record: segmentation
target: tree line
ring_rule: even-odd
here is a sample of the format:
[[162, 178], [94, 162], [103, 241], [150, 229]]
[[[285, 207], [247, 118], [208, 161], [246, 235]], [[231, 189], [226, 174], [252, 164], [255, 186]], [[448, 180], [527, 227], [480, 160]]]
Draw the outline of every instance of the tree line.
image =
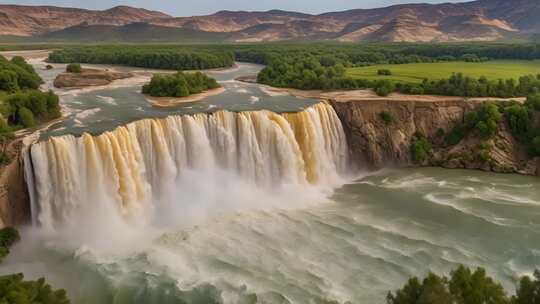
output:
[[200, 72], [190, 73], [178, 72], [174, 74], [158, 74], [154, 75], [149, 83], [143, 86], [142, 90], [143, 94], [147, 94], [154, 97], [185, 97], [191, 95], [200, 93], [207, 90], [218, 88], [220, 87], [216, 80]]
[[461, 266], [450, 273], [449, 277], [429, 273], [423, 280], [416, 277], [411, 277], [404, 286], [394, 292], [389, 292], [387, 296], [387, 303], [390, 304], [540, 304], [540, 271], [534, 271], [534, 277], [524, 276], [520, 278], [517, 287], [516, 294], [512, 296], [508, 296], [501, 284], [497, 282], [486, 273], [485, 269], [479, 268], [472, 270], [467, 267]]
[[49, 54], [48, 61], [58, 63], [77, 63], [100, 64], [115, 64], [146, 68], [180, 70], [196, 70], [229, 67], [234, 65], [234, 53], [215, 49], [183, 47], [178, 46], [93, 46], [86, 47], [70, 47], [55, 51]]
[[471, 97], [496, 97], [507, 98], [525, 96], [536, 92], [540, 87], [540, 74], [536, 75], [527, 75], [520, 77], [518, 81], [510, 79], [489, 80], [485, 77], [476, 78], [465, 76], [461, 73], [455, 73], [447, 79], [433, 80], [426, 79], [420, 84], [403, 84], [399, 83], [395, 85], [395, 89], [400, 92], [406, 94], [424, 94]]

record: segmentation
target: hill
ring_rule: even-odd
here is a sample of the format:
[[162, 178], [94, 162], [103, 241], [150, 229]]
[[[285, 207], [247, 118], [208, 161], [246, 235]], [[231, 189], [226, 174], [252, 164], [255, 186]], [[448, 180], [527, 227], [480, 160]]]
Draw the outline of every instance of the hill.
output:
[[[221, 11], [211, 15], [188, 17], [172, 17], [162, 13], [124, 6], [117, 7], [103, 11], [93, 11], [80, 9], [37, 6], [0, 5], [0, 35], [9, 36], [31, 36], [46, 40], [52, 37], [56, 40], [67, 40], [76, 38], [83, 41], [100, 39], [99, 33], [100, 29], [106, 29], [102, 35], [105, 40], [114, 38], [120, 41], [143, 41], [132, 34], [129, 26], [133, 23], [143, 23], [148, 26], [139, 28], [155, 34], [158, 41], [177, 41], [185, 35], [197, 40], [216, 39], [237, 42], [250, 42], [293, 40], [297, 41], [334, 40], [348, 42], [440, 42], [463, 41], [492, 41], [510, 39], [528, 39], [538, 36], [540, 29], [540, 0], [478, 0], [463, 3], [425, 4], [405, 4], [373, 9], [358, 9], [314, 15], [280, 10], [261, 12], [237, 11]], [[91, 35], [91, 39], [70, 34], [77, 33], [84, 35]], [[209, 33], [220, 34], [213, 36]]]

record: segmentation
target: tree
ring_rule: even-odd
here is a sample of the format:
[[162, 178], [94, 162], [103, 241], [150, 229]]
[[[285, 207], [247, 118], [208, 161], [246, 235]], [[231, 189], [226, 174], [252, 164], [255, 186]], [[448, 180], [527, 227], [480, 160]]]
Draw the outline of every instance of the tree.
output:
[[66, 70], [69, 73], [81, 73], [82, 71], [81, 65], [77, 63], [72, 63], [67, 65]]
[[35, 122], [33, 113], [27, 108], [25, 107], [23, 107], [18, 110], [18, 114], [20, 121], [24, 127], [28, 128], [31, 127], [35, 126]]
[[514, 296], [512, 300], [512, 304], [540, 304], [540, 273], [537, 269], [534, 273], [534, 277], [532, 278], [528, 276], [523, 276], [520, 281], [517, 289], [516, 296]]
[[391, 291], [387, 296], [387, 304], [452, 304], [452, 298], [449, 292], [447, 279], [443, 277], [439, 277], [431, 272], [421, 283], [417, 277], [411, 278], [403, 288], [395, 292], [395, 296]]
[[513, 134], [518, 140], [523, 141], [527, 141], [527, 137], [528, 137], [531, 130], [531, 123], [529, 111], [527, 107], [517, 104], [510, 106], [505, 108], [504, 112], [510, 128]]
[[[387, 304], [510, 304], [510, 300], [501, 285], [495, 282], [491, 277], [487, 276], [484, 268], [477, 268], [474, 272], [465, 266], [460, 266], [459, 268], [451, 272], [450, 279], [444, 276], [440, 277], [431, 273], [421, 282], [415, 277], [411, 278], [402, 288], [393, 293], [390, 292], [387, 297]], [[529, 284], [523, 291], [524, 294], [531, 294]], [[534, 302], [522, 302], [531, 304]]]
[[0, 90], [6, 91], [9, 92], [13, 92], [19, 89], [18, 81], [18, 77], [16, 72], [8, 70], [0, 70]]
[[456, 304], [475, 304], [479, 303], [494, 304], [504, 304], [508, 303], [508, 299], [503, 287], [499, 284], [494, 282], [493, 279], [487, 276], [485, 270], [482, 268], [478, 268], [473, 272], [468, 268], [461, 265], [460, 267], [451, 273], [451, 278], [449, 282], [449, 287]]

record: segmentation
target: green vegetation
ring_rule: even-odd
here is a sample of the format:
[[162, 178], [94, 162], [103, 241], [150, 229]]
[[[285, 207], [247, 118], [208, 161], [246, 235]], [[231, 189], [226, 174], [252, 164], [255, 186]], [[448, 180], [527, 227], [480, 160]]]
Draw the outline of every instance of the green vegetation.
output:
[[[534, 45], [521, 45], [519, 49], [509, 45], [494, 44], [484, 47], [457, 44], [452, 46], [446, 45], [379, 45], [345, 46], [328, 45], [324, 48], [318, 45], [309, 48], [296, 45], [286, 45], [270, 49], [251, 47], [239, 47], [235, 52], [237, 60], [267, 64], [266, 68], [261, 71], [258, 77], [258, 82], [277, 87], [290, 87], [300, 89], [321, 89], [325, 90], [346, 89], [361, 89], [372, 88], [379, 96], [386, 96], [396, 90], [408, 94], [428, 94], [479, 97], [504, 97], [525, 96], [540, 85], [540, 79], [538, 75], [540, 60], [522, 61], [517, 59], [539, 59], [540, 54]], [[462, 65], [466, 68], [465, 74], [460, 73]], [[495, 75], [491, 78], [483, 77], [484, 74]], [[439, 65], [448, 69], [439, 69]], [[502, 61], [496, 59], [508, 59]]]
[[13, 245], [20, 240], [20, 236], [17, 230], [13, 228], [6, 228], [0, 229], [0, 263], [9, 253], [9, 248]]
[[454, 96], [473, 97], [499, 97], [504, 98], [526, 96], [540, 88], [540, 74], [535, 76], [531, 75], [520, 77], [518, 83], [512, 79], [494, 81], [488, 80], [485, 76], [478, 79], [467, 77], [460, 73], [452, 75], [449, 79], [433, 80], [426, 80], [421, 84], [417, 85], [411, 84], [404, 84], [398, 83], [396, 86], [400, 92], [407, 94], [426, 94]]
[[392, 74], [391, 70], [387, 69], [378, 69], [377, 71], [377, 75], [382, 76], [388, 76], [392, 75]]
[[[398, 83], [421, 84], [425, 79], [436, 80], [447, 79], [455, 73], [461, 73], [465, 76], [477, 79], [484, 76], [489, 80], [510, 79], [518, 80], [522, 76], [531, 74], [536, 75], [540, 73], [540, 60], [529, 61], [519, 60], [494, 60], [480, 63], [468, 62], [445, 62], [443, 61], [431, 63], [394, 64], [374, 65], [347, 69], [346, 75], [356, 79], [368, 79], [375, 80], [383, 78]], [[391, 74], [380, 74], [379, 71], [391, 70]]]
[[112, 64], [118, 64], [146, 68], [166, 69], [177, 70], [195, 70], [228, 67], [234, 65], [234, 56], [232, 52], [225, 51], [215, 48], [206, 47], [170, 46], [147, 45], [145, 46], [104, 46], [70, 47], [52, 52], [49, 56], [49, 61], [57, 63], [73, 63]]
[[32, 127], [39, 123], [44, 122], [59, 117], [60, 115], [59, 99], [54, 93], [50, 92], [45, 93], [38, 90], [39, 87], [43, 82], [32, 66], [25, 62], [22, 57], [15, 57], [9, 61], [0, 56], [0, 141], [2, 144], [2, 151], [0, 151], [0, 163], [5, 163], [9, 158], [6, 152], [7, 141], [13, 137], [12, 131], [21, 127]]
[[379, 116], [383, 122], [387, 125], [389, 125], [394, 122], [394, 119], [391, 113], [386, 111], [383, 111], [379, 113]]
[[[69, 63], [77, 62], [91, 63], [120, 64], [148, 68], [157, 68], [183, 70], [192, 70], [233, 66], [234, 60], [268, 65], [258, 74], [258, 82], [277, 87], [288, 87], [300, 89], [344, 90], [372, 88], [379, 96], [386, 96], [397, 90], [407, 94], [429, 94], [483, 97], [503, 97], [524, 96], [532, 91], [537, 84], [537, 76], [540, 65], [540, 49], [537, 44], [418, 44], [338, 44], [334, 43], [300, 44], [277, 43], [275, 44], [201, 45], [197, 46], [153, 45], [132, 46], [112, 45], [77, 47], [70, 47], [51, 53], [49, 57], [50, 62]], [[520, 80], [527, 74], [533, 75], [525, 82]]]
[[540, 156], [540, 126], [536, 123], [535, 119], [540, 111], [540, 94], [536, 93], [529, 96], [524, 104], [514, 103], [504, 108], [504, 113], [513, 136], [521, 143], [528, 147], [529, 153], [532, 156]]
[[67, 65], [66, 70], [67, 72], [72, 73], [81, 73], [82, 71], [81, 65], [77, 63], [71, 63]]
[[467, 155], [458, 155], [459, 158], [463, 157], [469, 160], [484, 163], [491, 161], [490, 152], [494, 144], [491, 140], [496, 133], [501, 123], [506, 123], [514, 138], [528, 150], [530, 157], [540, 156], [540, 127], [538, 119], [540, 118], [540, 108], [539, 106], [540, 94], [537, 93], [529, 96], [524, 104], [515, 101], [509, 102], [485, 102], [466, 114], [463, 122], [456, 123], [452, 129], [447, 133], [441, 129], [437, 130], [435, 137], [431, 143], [423, 135], [416, 134], [411, 143], [411, 156], [414, 162], [418, 164], [424, 163], [428, 159], [433, 143], [440, 147], [446, 147], [453, 146], [460, 143], [464, 139], [469, 136], [474, 136], [482, 141], [472, 149]]
[[[41, 278], [35, 281], [24, 281], [24, 274], [11, 274], [13, 275], [0, 276], [0, 303], [12, 304], [24, 304], [28, 303], [39, 304], [68, 304], [70, 303], [66, 296], [65, 290], [59, 290], [55, 291]], [[7, 227], [0, 230], [0, 261], [9, 254], [9, 248], [19, 241], [20, 237], [19, 233], [16, 229]]]
[[432, 149], [432, 145], [428, 140], [423, 134], [417, 133], [414, 137], [411, 143], [411, 150], [412, 160], [417, 164], [423, 164], [429, 157], [431, 153]]
[[60, 114], [59, 98], [52, 91], [46, 92], [32, 90], [30, 91], [20, 92], [13, 94], [6, 98], [5, 102], [0, 111], [8, 120], [9, 124], [14, 126], [21, 125], [25, 127], [32, 127], [37, 123], [41, 123], [60, 117], [61, 113]]
[[448, 146], [451, 146], [457, 144], [472, 132], [484, 139], [488, 139], [496, 134], [497, 127], [503, 116], [498, 105], [494, 103], [487, 102], [466, 114], [464, 122], [456, 124], [452, 130], [447, 134], [445, 136], [445, 141]]
[[20, 90], [33, 89], [37, 89], [43, 82], [31, 65], [27, 64], [22, 57], [14, 57], [9, 61], [0, 55], [0, 91], [13, 92]]
[[387, 296], [387, 304], [477, 304], [481, 303], [488, 304], [535, 304], [540, 303], [540, 272], [536, 271], [533, 279], [527, 276], [521, 278], [518, 285], [516, 295], [509, 297], [501, 285], [487, 275], [483, 268], [478, 268], [474, 271], [463, 265], [451, 272], [450, 277], [441, 276], [431, 273], [425, 278], [421, 280], [416, 277], [411, 278], [403, 287], [394, 293], [390, 292]]
[[143, 86], [142, 91], [145, 94], [155, 97], [185, 97], [193, 94], [197, 94], [210, 89], [214, 89], [220, 87], [216, 80], [200, 72], [188, 73], [179, 72], [171, 75], [159, 74], [153, 76], [150, 83]]

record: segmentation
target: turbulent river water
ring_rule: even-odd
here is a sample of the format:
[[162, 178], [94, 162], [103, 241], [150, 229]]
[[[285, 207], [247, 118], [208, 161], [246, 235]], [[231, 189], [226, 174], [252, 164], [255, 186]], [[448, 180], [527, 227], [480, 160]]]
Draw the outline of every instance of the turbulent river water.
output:
[[[320, 303], [324, 300], [357, 303], [383, 303], [387, 292], [400, 286], [412, 275], [424, 275], [429, 271], [446, 273], [460, 264], [483, 267], [513, 293], [515, 279], [540, 266], [540, 181], [533, 177], [438, 169], [390, 169], [368, 174], [351, 168], [347, 158], [347, 148], [341, 124], [330, 106], [287, 96], [270, 96], [259, 86], [236, 83], [221, 72], [227, 93], [199, 103], [168, 110], [158, 110], [147, 107], [137, 94], [137, 86], [82, 92], [63, 92], [62, 104], [70, 113], [66, 120], [43, 132], [42, 141], [32, 147], [29, 186], [33, 195], [33, 227], [23, 228], [23, 240], [0, 268], [0, 273], [24, 272], [29, 279], [44, 276], [56, 287], [66, 288], [73, 303]], [[260, 67], [247, 65], [239, 68], [254, 71]], [[77, 138], [84, 131], [95, 133]]]

